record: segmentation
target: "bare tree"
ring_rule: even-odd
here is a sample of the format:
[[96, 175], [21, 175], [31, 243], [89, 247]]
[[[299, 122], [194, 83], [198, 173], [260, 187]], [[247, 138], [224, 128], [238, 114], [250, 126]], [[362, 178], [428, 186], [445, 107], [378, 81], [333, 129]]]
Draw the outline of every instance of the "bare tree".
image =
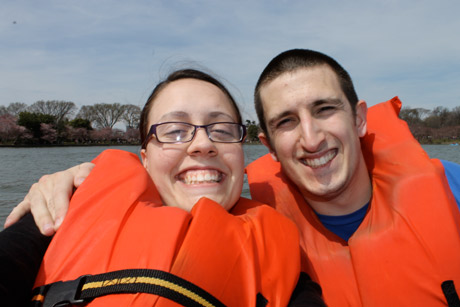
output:
[[28, 106], [27, 105], [27, 104], [19, 102], [12, 102], [14, 103], [10, 103], [5, 109], [6, 113], [10, 114], [16, 117], [20, 114], [19, 113], [26, 110]]
[[52, 100], [46, 101], [41, 100], [36, 102], [29, 107], [29, 111], [41, 114], [46, 114], [54, 116], [56, 118], [56, 122], [61, 122], [65, 118], [69, 116], [73, 113], [76, 108], [75, 104], [73, 102]]
[[122, 119], [126, 124], [127, 128], [138, 128], [140, 119], [141, 112], [141, 108], [138, 106], [130, 104], [126, 105], [124, 105], [125, 109], [125, 111], [122, 117]]
[[81, 107], [75, 118], [79, 118], [83, 119], [88, 120], [92, 123], [95, 119], [93, 108], [94, 107], [89, 105], [85, 105]]
[[118, 103], [109, 104], [105, 103], [100, 103], [92, 106], [91, 109], [93, 112], [95, 122], [98, 127], [103, 128], [112, 128], [120, 120], [123, 115], [125, 111], [125, 106]]

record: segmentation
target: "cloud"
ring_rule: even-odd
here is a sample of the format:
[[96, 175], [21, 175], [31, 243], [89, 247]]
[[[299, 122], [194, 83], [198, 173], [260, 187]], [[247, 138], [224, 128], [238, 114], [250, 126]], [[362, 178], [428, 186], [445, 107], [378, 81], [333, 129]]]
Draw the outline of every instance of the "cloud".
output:
[[153, 1], [51, 1], [41, 2], [25, 1], [6, 1], [1, 11], [0, 38], [2, 45], [0, 52], [0, 104], [5, 105], [16, 100], [30, 104], [38, 100], [56, 99], [75, 101], [79, 106], [101, 102], [118, 102], [142, 105], [156, 82], [173, 66], [195, 63], [207, 67], [226, 80], [242, 105], [244, 116], [255, 120], [252, 104], [252, 91], [259, 74], [270, 59], [284, 50], [294, 48], [310, 48], [324, 52], [334, 57], [351, 73], [360, 96], [372, 105], [398, 94], [406, 104], [416, 107], [433, 108], [441, 103], [449, 108], [460, 104], [457, 86], [460, 79], [460, 43], [455, 35], [460, 29], [460, 21], [455, 15], [460, 6], [456, 1], [347, 1], [213, 1], [209, 0]]

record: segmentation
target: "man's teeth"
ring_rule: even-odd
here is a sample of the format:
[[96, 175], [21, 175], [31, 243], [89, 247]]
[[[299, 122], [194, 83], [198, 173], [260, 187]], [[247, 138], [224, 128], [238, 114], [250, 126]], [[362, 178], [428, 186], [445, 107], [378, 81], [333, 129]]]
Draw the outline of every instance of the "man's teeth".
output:
[[313, 168], [317, 168], [322, 166], [326, 164], [335, 157], [336, 153], [336, 151], [329, 151], [328, 153], [319, 158], [313, 159], [301, 159], [302, 163]]
[[219, 172], [215, 170], [192, 170], [187, 172], [181, 176], [184, 183], [189, 184], [197, 184], [204, 183], [219, 182], [222, 178], [222, 174]]

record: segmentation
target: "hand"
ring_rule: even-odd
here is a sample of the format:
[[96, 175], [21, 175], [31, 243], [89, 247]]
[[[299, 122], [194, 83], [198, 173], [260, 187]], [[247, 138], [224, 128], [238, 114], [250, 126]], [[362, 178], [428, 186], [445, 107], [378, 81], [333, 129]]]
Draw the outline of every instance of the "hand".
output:
[[83, 163], [66, 170], [49, 175], [42, 176], [38, 182], [33, 184], [23, 201], [14, 208], [5, 221], [4, 229], [16, 222], [24, 215], [31, 211], [34, 217], [35, 222], [43, 235], [52, 236], [62, 223], [69, 206], [69, 202], [75, 188], [79, 187], [89, 174], [94, 166], [92, 163]]

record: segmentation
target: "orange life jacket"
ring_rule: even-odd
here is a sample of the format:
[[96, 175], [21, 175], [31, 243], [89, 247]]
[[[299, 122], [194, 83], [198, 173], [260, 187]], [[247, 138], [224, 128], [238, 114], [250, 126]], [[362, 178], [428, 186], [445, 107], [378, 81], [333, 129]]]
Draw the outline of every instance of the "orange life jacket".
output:
[[[295, 225], [272, 208], [241, 197], [233, 211], [245, 214], [233, 215], [211, 200], [202, 198], [189, 213], [179, 208], [163, 206], [155, 186], [136, 155], [118, 150], [106, 150], [95, 161], [96, 165], [90, 175], [74, 194], [65, 221], [53, 239], [46, 253], [34, 286], [75, 279], [84, 274], [96, 274], [127, 269], [154, 269], [171, 273], [203, 289], [227, 306], [255, 306], [262, 296], [268, 301], [268, 306], [287, 306], [300, 274], [300, 253], [298, 232]], [[179, 306], [171, 300], [153, 294], [138, 293], [109, 295], [94, 299], [88, 306]]]
[[281, 172], [280, 165], [267, 154], [247, 167], [247, 172], [252, 198], [271, 205], [296, 223], [300, 231], [302, 252], [302, 269], [321, 285], [325, 302], [330, 306], [440, 306], [447, 302], [440, 285], [445, 281], [453, 280], [458, 293], [460, 289], [460, 213], [448, 184], [440, 160], [431, 160], [411, 134], [406, 123], [397, 117], [402, 103], [396, 98], [368, 109], [368, 132], [361, 142], [367, 166], [371, 175], [373, 192], [368, 211], [360, 226], [347, 242], [325, 228], [295, 186]]

